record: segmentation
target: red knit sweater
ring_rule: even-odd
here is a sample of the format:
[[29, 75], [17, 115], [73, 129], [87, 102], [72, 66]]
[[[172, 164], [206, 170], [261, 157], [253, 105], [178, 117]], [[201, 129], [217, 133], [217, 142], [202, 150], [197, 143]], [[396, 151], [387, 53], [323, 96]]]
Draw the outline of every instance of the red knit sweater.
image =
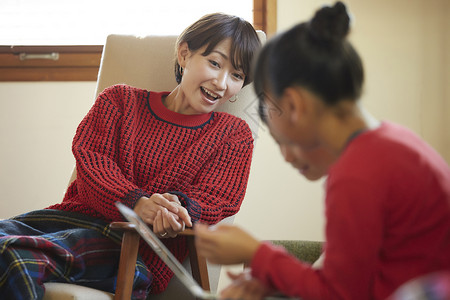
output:
[[326, 235], [325, 258], [321, 269], [316, 270], [288, 255], [281, 249], [264, 243], [258, 250], [251, 264], [253, 275], [269, 285], [288, 295], [310, 300], [329, 299], [362, 300], [369, 299], [384, 300], [406, 281], [430, 273], [443, 270], [450, 271], [450, 168], [436, 152], [412, 132], [396, 124], [385, 122], [377, 129], [365, 132], [352, 141], [335, 164], [330, 168], [326, 186]]
[[[187, 208], [193, 222], [200, 221], [211, 224], [236, 213], [239, 209], [245, 193], [250, 168], [253, 146], [253, 140], [251, 132], [245, 121], [229, 114], [216, 112], [200, 115], [183, 115], [168, 110], [162, 103], [162, 96], [169, 93], [157, 93], [122, 85], [118, 85], [109, 88], [99, 95], [96, 102], [79, 126], [73, 141], [72, 149], [76, 160], [77, 178], [70, 186], [62, 202], [48, 208], [81, 213], [102, 219], [108, 222], [124, 220], [113, 203], [119, 201], [133, 208], [139, 197], [168, 192], [178, 195], [183, 206]], [[141, 242], [140, 253], [153, 275], [152, 293], [158, 293], [164, 290], [173, 274], [148, 246]], [[180, 237], [173, 239], [166, 239], [165, 243], [178, 259], [182, 261], [186, 257], [187, 251], [184, 238]]]

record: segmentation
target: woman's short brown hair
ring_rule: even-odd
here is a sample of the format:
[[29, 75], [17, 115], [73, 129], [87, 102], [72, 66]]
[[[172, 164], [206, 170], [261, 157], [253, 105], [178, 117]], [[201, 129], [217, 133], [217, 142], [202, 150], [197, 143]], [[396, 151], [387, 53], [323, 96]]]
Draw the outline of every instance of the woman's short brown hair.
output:
[[[201, 54], [205, 56], [209, 55], [218, 44], [228, 38], [231, 38], [231, 44], [230, 57], [233, 67], [237, 69], [242, 69], [245, 75], [244, 86], [252, 81], [251, 67], [252, 61], [254, 55], [261, 45], [260, 41], [253, 26], [248, 22], [238, 17], [220, 13], [214, 13], [203, 17], [188, 27], [183, 32], [178, 38], [176, 44], [176, 50], [181, 43], [187, 42], [189, 49], [194, 52], [207, 45], [206, 50]], [[182, 75], [177, 59], [175, 62], [175, 75], [177, 83], [181, 83]]]

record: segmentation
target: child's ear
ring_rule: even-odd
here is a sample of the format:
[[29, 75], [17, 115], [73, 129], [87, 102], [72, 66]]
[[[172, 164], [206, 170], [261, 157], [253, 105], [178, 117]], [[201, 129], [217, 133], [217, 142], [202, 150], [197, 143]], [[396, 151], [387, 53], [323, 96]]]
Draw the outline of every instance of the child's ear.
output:
[[288, 114], [288, 119], [291, 124], [296, 125], [304, 119], [307, 109], [304, 96], [299, 88], [293, 87], [289, 87], [284, 90], [283, 96], [283, 108], [284, 112]]
[[187, 58], [188, 58], [190, 54], [190, 50], [187, 42], [182, 42], [178, 47], [177, 53], [177, 57], [179, 65], [183, 68], [185, 67]]

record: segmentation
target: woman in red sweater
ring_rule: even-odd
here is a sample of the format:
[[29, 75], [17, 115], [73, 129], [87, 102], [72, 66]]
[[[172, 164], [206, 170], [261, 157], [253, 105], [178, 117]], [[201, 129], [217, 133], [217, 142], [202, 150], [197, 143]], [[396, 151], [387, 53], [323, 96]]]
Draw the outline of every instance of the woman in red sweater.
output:
[[[44, 293], [43, 283], [50, 281], [75, 283], [114, 292], [120, 245], [120, 235], [109, 230], [109, 222], [124, 220], [115, 206], [116, 200], [134, 209], [160, 236], [181, 262], [187, 255], [185, 239], [177, 236], [180, 231], [198, 221], [214, 224], [238, 211], [245, 193], [250, 167], [253, 145], [252, 133], [246, 122], [230, 114], [213, 112], [218, 106], [234, 97], [251, 80], [250, 67], [253, 55], [260, 48], [260, 41], [252, 25], [240, 18], [223, 14], [212, 14], [204, 17], [187, 28], [178, 38], [176, 55], [175, 78], [179, 85], [171, 92], [148, 91], [124, 85], [113, 86], [102, 92], [77, 129], [72, 148], [76, 161], [77, 176], [65, 195], [63, 201], [44, 210], [32, 212], [0, 223], [0, 299], [41, 299]], [[134, 298], [145, 298], [148, 293], [158, 293], [164, 290], [173, 274], [146, 244], [141, 243], [136, 273]]]
[[400, 286], [409, 280], [430, 274], [447, 274], [450, 270], [450, 168], [440, 155], [410, 130], [390, 122], [380, 122], [368, 116], [358, 103], [363, 87], [363, 67], [360, 57], [346, 38], [349, 30], [349, 17], [344, 4], [338, 2], [334, 6], [321, 8], [309, 22], [302, 23], [279, 35], [266, 44], [257, 59], [255, 74], [255, 87], [260, 99], [260, 115], [278, 144], [285, 160], [311, 181], [327, 175], [325, 204], [326, 226], [323, 266], [317, 269], [288, 255], [283, 249], [259, 241], [235, 226], [196, 226], [198, 251], [213, 262], [230, 264], [246, 262], [251, 266], [251, 277], [237, 276], [233, 284], [222, 293], [225, 299], [258, 299], [272, 290], [303, 299], [386, 299]]

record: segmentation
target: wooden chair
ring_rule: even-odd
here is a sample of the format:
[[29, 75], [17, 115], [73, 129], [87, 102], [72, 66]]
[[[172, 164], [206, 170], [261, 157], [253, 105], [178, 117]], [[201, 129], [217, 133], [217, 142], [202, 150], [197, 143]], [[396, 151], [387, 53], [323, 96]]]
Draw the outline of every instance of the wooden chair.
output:
[[[139, 37], [127, 35], [110, 35], [107, 39], [103, 52], [98, 78], [95, 97], [108, 86], [122, 83], [155, 91], [171, 91], [176, 87], [176, 83], [173, 70], [175, 55], [175, 48], [176, 36], [157, 36]], [[115, 222], [110, 225], [111, 229], [124, 231], [119, 265], [117, 286], [115, 295], [72, 284], [52, 283], [46, 283], [46, 292], [43, 300], [84, 299], [130, 299], [139, 241], [139, 234], [126, 222]], [[188, 229], [181, 233], [186, 236], [189, 250], [189, 260], [183, 262], [185, 266], [191, 269], [193, 276], [204, 289], [216, 291], [220, 272], [220, 266], [208, 266], [205, 259], [197, 255], [194, 243], [194, 235], [192, 230]], [[259, 118], [257, 112], [257, 99], [251, 84], [240, 90], [237, 101], [233, 103], [228, 102], [220, 107], [220, 111], [224, 111], [244, 119], [249, 125], [256, 140], [259, 124]], [[189, 291], [179, 291], [184, 288], [175, 277], [170, 282], [167, 290], [159, 295], [152, 295], [152, 300], [163, 299], [180, 299], [180, 293], [183, 293], [183, 299], [189, 299]], [[258, 35], [263, 43], [265, 40], [265, 34], [259, 30]], [[74, 169], [70, 181], [71, 183], [76, 177], [76, 173]], [[223, 222], [232, 222], [232, 217], [222, 221]]]

